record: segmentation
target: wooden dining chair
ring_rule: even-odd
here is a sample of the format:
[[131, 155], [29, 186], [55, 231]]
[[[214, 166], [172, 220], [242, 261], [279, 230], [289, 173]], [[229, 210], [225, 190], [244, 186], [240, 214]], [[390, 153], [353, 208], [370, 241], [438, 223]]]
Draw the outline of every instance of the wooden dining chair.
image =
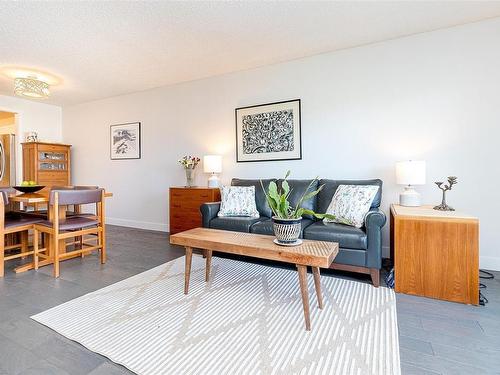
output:
[[[50, 190], [94, 190], [99, 188], [98, 186], [88, 185], [69, 185], [67, 186], [52, 186]], [[48, 211], [45, 206], [43, 209], [39, 209], [39, 204], [35, 203], [33, 211], [23, 211], [23, 214], [27, 216], [32, 216], [40, 218], [47, 219], [48, 215]], [[71, 212], [69, 209], [66, 214], [68, 216], [93, 216], [92, 214], [82, 213], [80, 207], [76, 204]]]
[[[97, 250], [100, 252], [100, 260], [103, 265], [106, 261], [105, 230], [105, 218], [104, 189], [95, 189], [79, 190], [72, 189], [68, 190], [52, 190], [50, 194], [48, 205], [51, 219], [37, 223], [34, 227], [35, 231], [34, 238], [34, 269], [38, 268], [39, 257], [53, 261], [53, 273], [54, 277], [59, 277], [60, 271], [59, 264], [61, 260]], [[96, 213], [95, 217], [88, 217], [80, 216], [66, 217], [66, 207], [69, 205], [86, 205], [95, 203]], [[96, 235], [96, 244], [82, 242], [81, 248], [70, 251], [66, 251], [66, 247], [63, 242], [69, 238], [88, 235], [91, 234]], [[49, 235], [50, 248], [47, 255], [40, 253], [48, 248], [39, 248], [38, 237], [38, 233], [45, 233]], [[60, 244], [61, 239], [63, 245]]]
[[[34, 229], [34, 224], [43, 220], [33, 217], [31, 218], [22, 216], [16, 213], [10, 212], [9, 198], [10, 190], [2, 188], [0, 191], [0, 253], [0, 277], [4, 277], [5, 263], [6, 261], [18, 258], [23, 258], [30, 255], [34, 255], [34, 250], [29, 250], [28, 237], [28, 231]], [[13, 234], [19, 234], [20, 241], [17, 243], [10, 244], [6, 246], [5, 242], [6, 236]], [[16, 249], [20, 249], [19, 253], [7, 255], [7, 251], [11, 252]], [[10, 236], [14, 238], [18, 236]]]

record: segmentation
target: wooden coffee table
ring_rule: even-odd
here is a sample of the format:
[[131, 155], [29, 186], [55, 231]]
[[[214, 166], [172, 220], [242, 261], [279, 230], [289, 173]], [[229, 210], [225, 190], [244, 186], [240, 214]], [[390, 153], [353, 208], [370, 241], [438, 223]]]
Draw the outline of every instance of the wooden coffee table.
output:
[[309, 298], [307, 284], [307, 267], [311, 266], [313, 271], [315, 287], [319, 308], [323, 308], [319, 268], [329, 268], [338, 252], [339, 247], [337, 243], [321, 241], [304, 240], [300, 246], [286, 247], [274, 244], [272, 236], [202, 228], [196, 228], [169, 236], [171, 244], [184, 246], [186, 251], [184, 294], [188, 293], [193, 248], [205, 249], [206, 261], [206, 281], [209, 281], [211, 266], [212, 251], [255, 257], [262, 259], [279, 261], [296, 264], [297, 267], [302, 298], [306, 330], [310, 330]]

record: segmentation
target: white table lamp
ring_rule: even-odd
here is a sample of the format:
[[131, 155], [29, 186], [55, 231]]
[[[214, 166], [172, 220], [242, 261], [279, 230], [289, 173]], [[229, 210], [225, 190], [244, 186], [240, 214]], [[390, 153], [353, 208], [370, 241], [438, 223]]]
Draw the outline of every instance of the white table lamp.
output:
[[426, 182], [426, 165], [425, 161], [413, 161], [404, 161], [396, 163], [396, 183], [402, 185], [406, 185], [404, 192], [400, 194], [400, 205], [405, 206], [420, 206], [421, 204], [420, 194], [414, 189], [413, 185], [424, 185]]
[[205, 173], [210, 173], [211, 175], [208, 181], [208, 187], [219, 187], [219, 180], [217, 174], [221, 173], [222, 169], [222, 157], [219, 155], [206, 155], [203, 159], [203, 165]]

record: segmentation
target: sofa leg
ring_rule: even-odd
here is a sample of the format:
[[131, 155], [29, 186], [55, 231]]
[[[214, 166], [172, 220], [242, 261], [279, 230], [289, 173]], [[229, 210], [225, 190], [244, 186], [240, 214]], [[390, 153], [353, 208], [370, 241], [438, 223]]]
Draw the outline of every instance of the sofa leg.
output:
[[370, 268], [370, 274], [373, 286], [378, 288], [380, 284], [380, 270], [376, 268]]

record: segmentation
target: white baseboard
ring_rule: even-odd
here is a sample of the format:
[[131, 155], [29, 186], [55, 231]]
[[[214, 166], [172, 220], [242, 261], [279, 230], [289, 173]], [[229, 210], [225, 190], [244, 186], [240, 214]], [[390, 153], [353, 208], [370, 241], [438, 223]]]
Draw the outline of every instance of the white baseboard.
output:
[[149, 222], [132, 220], [107, 217], [106, 222], [107, 224], [135, 228], [151, 230], [157, 231], [168, 232], [169, 228], [168, 224], [163, 223]]
[[500, 271], [500, 257], [480, 256], [479, 260], [480, 266], [481, 269], [497, 271]]

